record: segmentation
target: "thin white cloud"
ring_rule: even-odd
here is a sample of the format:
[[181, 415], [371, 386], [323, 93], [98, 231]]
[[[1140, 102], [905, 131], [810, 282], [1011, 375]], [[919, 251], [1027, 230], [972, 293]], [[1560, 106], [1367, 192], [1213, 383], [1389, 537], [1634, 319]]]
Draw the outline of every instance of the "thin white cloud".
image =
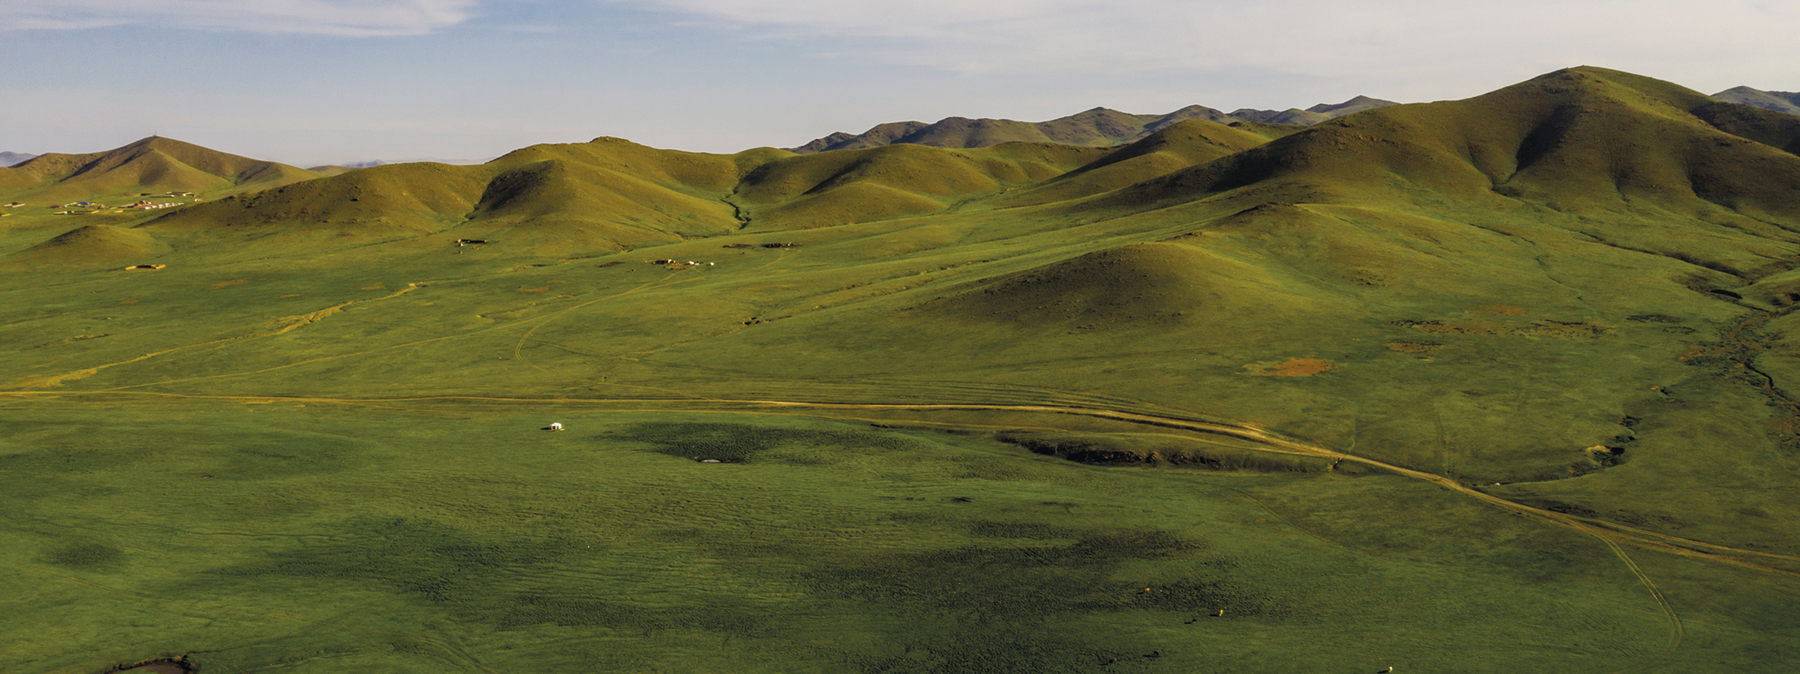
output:
[[1326, 77], [1380, 74], [1400, 77], [1490, 72], [1504, 65], [1513, 69], [1588, 64], [1621, 67], [1666, 67], [1687, 74], [1728, 66], [1741, 73], [1752, 61], [1769, 60], [1762, 70], [1800, 73], [1791, 54], [1792, 35], [1800, 31], [1800, 4], [1749, 0], [1521, 0], [1479, 3], [1438, 0], [1049, 0], [603, 0], [672, 11], [746, 29], [763, 38], [832, 39], [831, 51], [845, 55], [845, 41], [857, 46], [846, 55], [882, 62], [932, 67], [970, 75], [1034, 72], [1091, 72], [1258, 68]]
[[6, 0], [0, 3], [0, 30], [63, 30], [138, 25], [271, 33], [312, 34], [358, 37], [425, 34], [466, 21], [477, 0]]

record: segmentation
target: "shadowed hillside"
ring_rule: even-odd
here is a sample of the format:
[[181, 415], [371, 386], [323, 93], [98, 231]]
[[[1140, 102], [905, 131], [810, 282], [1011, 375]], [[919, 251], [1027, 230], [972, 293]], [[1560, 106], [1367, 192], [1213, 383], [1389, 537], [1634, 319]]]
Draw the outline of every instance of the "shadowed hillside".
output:
[[998, 202], [1007, 205], [1039, 204], [1088, 196], [1118, 189], [1195, 165], [1206, 163], [1264, 144], [1268, 138], [1245, 129], [1202, 120], [1186, 120], [1161, 129], [1141, 140], [1115, 150], [1071, 172], [1056, 177], [1032, 189], [1008, 196]]
[[1800, 116], [1773, 111], [1758, 107], [1728, 102], [1716, 102], [1702, 105], [1692, 110], [1693, 114], [1719, 130], [1783, 150], [1800, 156]]

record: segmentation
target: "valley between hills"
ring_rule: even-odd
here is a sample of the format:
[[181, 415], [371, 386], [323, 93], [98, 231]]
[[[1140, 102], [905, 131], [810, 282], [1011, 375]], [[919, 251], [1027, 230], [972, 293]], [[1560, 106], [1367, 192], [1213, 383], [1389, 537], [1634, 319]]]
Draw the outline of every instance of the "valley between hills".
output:
[[43, 154], [1, 171], [0, 272], [0, 617], [7, 671], [392, 672], [686, 671], [769, 672], [1385, 671], [1784, 672], [1800, 657], [1800, 190], [1800, 122], [1777, 92], [1701, 93], [1641, 75], [1581, 66], [1465, 100], [1403, 105], [1361, 98], [1289, 124], [1200, 113], [1139, 117], [1100, 109], [1037, 125], [956, 118], [724, 155], [654, 149], [616, 138], [526, 147], [478, 166], [417, 163], [301, 169], [156, 137], [94, 155]]

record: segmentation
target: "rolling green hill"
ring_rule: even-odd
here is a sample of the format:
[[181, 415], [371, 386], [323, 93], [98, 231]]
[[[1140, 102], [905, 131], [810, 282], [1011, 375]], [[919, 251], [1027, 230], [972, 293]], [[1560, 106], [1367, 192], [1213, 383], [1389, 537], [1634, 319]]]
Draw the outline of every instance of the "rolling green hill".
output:
[[416, 163], [376, 166], [253, 194], [239, 195], [170, 213], [139, 226], [154, 232], [179, 232], [193, 236], [311, 236], [326, 232], [340, 244], [430, 236], [430, 242], [443, 246], [461, 240], [495, 240], [513, 255], [534, 255], [553, 250], [565, 255], [582, 255], [729, 232], [742, 226], [725, 199], [746, 169], [782, 152], [756, 150], [729, 156], [658, 151], [618, 139], [603, 138], [585, 144], [527, 147], [477, 167]]
[[112, 267], [168, 253], [169, 249], [144, 230], [123, 228], [101, 224], [93, 224], [74, 229], [25, 250], [17, 259], [7, 261], [28, 266], [99, 266]]
[[8, 670], [76, 673], [175, 657], [209, 671], [1109, 672], [1114, 671], [1785, 672], [1800, 656], [1800, 397], [1800, 165], [1791, 118], [1627, 72], [1570, 67], [1468, 100], [1375, 107], [1302, 127], [1193, 117], [1161, 124], [1097, 109], [1061, 131], [972, 120], [931, 131], [973, 149], [899, 141], [926, 128], [895, 126], [876, 147], [800, 153], [763, 147], [729, 155], [665, 151], [615, 139], [524, 148], [481, 166], [386, 165], [254, 189], [222, 177], [280, 173], [206, 160], [169, 143], [7, 174], [0, 201], [58, 184], [213, 178], [217, 197], [167, 210], [59, 216], [25, 207], [0, 221], [0, 562], [0, 630], [13, 635]]

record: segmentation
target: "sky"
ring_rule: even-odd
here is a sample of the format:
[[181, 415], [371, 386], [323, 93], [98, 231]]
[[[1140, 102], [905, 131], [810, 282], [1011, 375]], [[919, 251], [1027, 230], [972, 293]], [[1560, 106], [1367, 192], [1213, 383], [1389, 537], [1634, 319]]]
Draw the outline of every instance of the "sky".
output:
[[1367, 95], [1405, 103], [1467, 98], [1570, 65], [1604, 66], [1667, 80], [1710, 94], [1739, 85], [1778, 91], [1800, 91], [1800, 63], [1792, 44], [1800, 29], [1800, 3], [1789, 0], [1256, 0], [163, 0], [0, 0], [0, 152], [99, 152], [156, 134], [231, 153], [303, 166], [368, 161], [480, 162], [526, 145], [614, 136], [665, 149], [726, 153], [762, 146], [793, 147], [835, 131], [860, 132], [879, 123], [963, 116], [1042, 121], [1101, 106], [1135, 113], [1165, 113], [1194, 103], [1220, 109], [1306, 107]]

